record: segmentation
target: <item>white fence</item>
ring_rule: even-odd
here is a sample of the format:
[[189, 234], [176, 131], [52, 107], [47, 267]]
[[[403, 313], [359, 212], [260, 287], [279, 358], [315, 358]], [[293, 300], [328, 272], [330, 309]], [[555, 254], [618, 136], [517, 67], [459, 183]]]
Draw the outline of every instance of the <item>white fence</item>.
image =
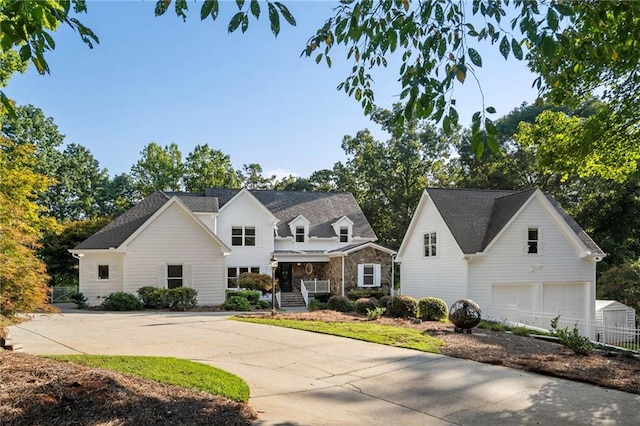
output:
[[306, 305], [308, 306], [309, 302], [309, 296], [318, 293], [330, 293], [331, 290], [330, 285], [330, 280], [319, 280], [316, 279], [312, 280], [301, 280], [301, 292], [303, 296]]
[[590, 320], [565, 316], [560, 312], [537, 312], [520, 310], [517, 305], [487, 305], [483, 310], [482, 318], [515, 325], [520, 325], [545, 330], [551, 330], [551, 321], [559, 316], [557, 327], [567, 327], [571, 330], [576, 326], [581, 335], [588, 337], [593, 341], [613, 346], [629, 349], [640, 350], [640, 329], [614, 326], [605, 326], [602, 321]]

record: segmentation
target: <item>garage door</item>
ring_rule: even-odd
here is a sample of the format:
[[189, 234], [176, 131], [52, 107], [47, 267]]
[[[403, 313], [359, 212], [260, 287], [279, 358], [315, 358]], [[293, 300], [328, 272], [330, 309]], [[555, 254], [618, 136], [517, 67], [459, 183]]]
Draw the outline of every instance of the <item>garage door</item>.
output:
[[514, 320], [516, 314], [514, 309], [516, 305], [519, 310], [529, 311], [533, 310], [535, 299], [535, 284], [494, 284], [492, 287], [492, 292], [490, 312], [491, 316], [496, 319], [505, 318], [505, 319]]
[[588, 300], [589, 288], [588, 283], [564, 282], [558, 283], [544, 283], [543, 290], [543, 306], [544, 312], [554, 313], [558, 313], [565, 318], [578, 318], [580, 319], [589, 317], [589, 311]]

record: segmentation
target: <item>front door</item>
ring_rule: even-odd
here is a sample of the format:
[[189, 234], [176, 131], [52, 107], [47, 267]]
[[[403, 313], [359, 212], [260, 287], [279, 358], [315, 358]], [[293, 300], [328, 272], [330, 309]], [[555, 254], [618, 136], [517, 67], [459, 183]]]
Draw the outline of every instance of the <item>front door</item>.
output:
[[278, 267], [276, 271], [276, 279], [278, 280], [280, 288], [282, 292], [292, 292], [292, 263], [279, 263]]

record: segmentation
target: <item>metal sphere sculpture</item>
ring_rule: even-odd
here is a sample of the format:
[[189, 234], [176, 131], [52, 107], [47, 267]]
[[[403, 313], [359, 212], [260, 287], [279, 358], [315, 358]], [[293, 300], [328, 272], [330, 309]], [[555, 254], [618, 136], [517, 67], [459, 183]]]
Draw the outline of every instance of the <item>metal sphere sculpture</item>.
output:
[[481, 309], [479, 305], [473, 301], [468, 299], [462, 299], [455, 302], [450, 308], [449, 319], [454, 325], [455, 332], [464, 333], [471, 333], [471, 329], [477, 326], [481, 320]]

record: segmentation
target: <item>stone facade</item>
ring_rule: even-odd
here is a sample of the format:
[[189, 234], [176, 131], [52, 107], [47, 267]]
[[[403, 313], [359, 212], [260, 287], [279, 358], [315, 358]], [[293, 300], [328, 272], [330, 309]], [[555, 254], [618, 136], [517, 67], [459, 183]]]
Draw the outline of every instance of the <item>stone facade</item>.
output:
[[[392, 282], [392, 258], [390, 254], [371, 247], [367, 247], [349, 254], [344, 257], [344, 267], [345, 265], [344, 277], [345, 283], [344, 288], [345, 294], [353, 290], [358, 289], [358, 264], [381, 264], [381, 287], [376, 287], [372, 289], [384, 291], [389, 294]], [[331, 283], [331, 294], [342, 295], [342, 262], [343, 258], [337, 256], [331, 258], [327, 265], [325, 278], [330, 279]]]
[[301, 280], [315, 280], [313, 279], [323, 280], [327, 279], [329, 266], [327, 263], [319, 262], [300, 262], [292, 264], [292, 286], [294, 291], [300, 291], [301, 287]]

